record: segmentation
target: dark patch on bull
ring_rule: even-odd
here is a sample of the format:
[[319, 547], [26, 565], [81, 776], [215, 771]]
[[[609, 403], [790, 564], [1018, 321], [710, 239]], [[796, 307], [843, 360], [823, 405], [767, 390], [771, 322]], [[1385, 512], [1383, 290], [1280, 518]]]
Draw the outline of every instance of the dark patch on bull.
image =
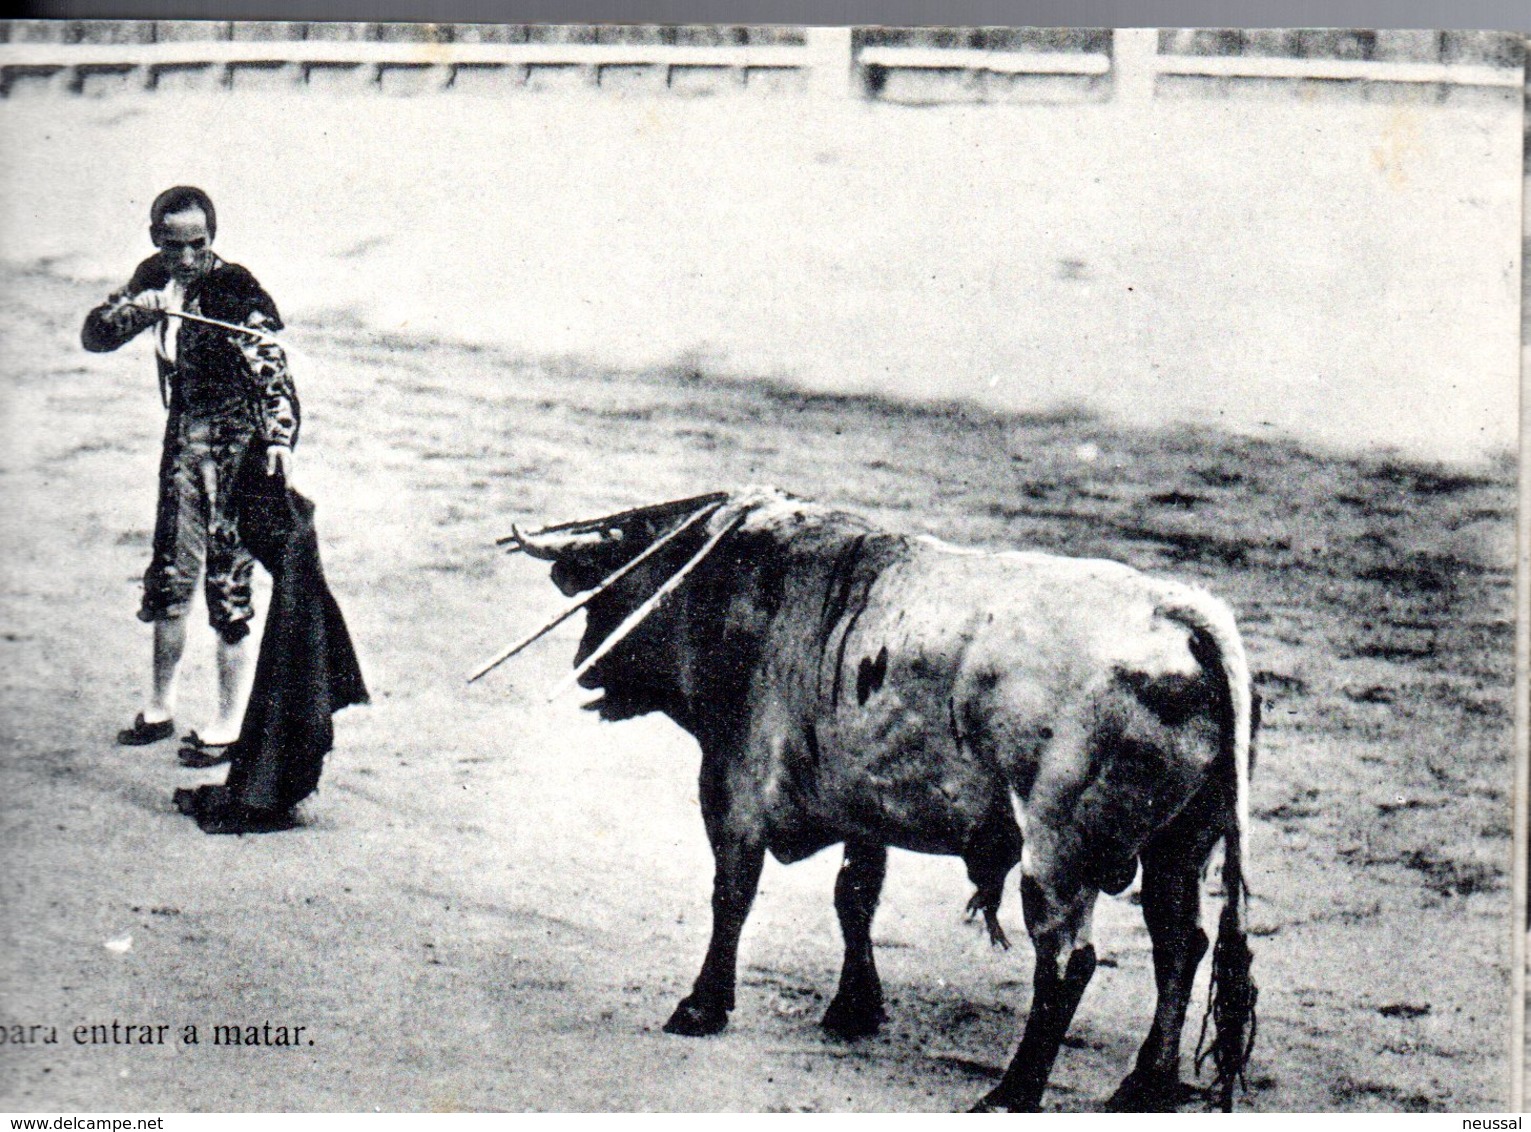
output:
[[[920, 652], [916, 652], [905, 659], [911, 677], [918, 681], [929, 680], [938, 680], [944, 677], [948, 671], [947, 665], [941, 660], [934, 659]], [[971, 635], [964, 633], [958, 638], [963, 646], [971, 643]], [[902, 621], [902, 613], [898, 619]]]
[[846, 542], [836, 555], [831, 571], [821, 611], [822, 634], [825, 644], [848, 605], [854, 580], [854, 565], [859, 555], [865, 535], [858, 535]]
[[836, 557], [823, 609], [822, 638], [827, 646], [843, 619], [844, 625], [838, 631], [831, 696], [831, 708], [838, 708], [848, 643], [865, 608], [871, 590], [885, 569], [900, 557], [905, 545], [903, 539], [893, 536], [871, 536], [863, 534], [854, 537]]
[[958, 722], [954, 698], [948, 698], [948, 719], [950, 732], [955, 745], [959, 748], [963, 746], [965, 740]]
[[857, 681], [857, 696], [858, 704], [864, 706], [870, 696], [880, 690], [886, 676], [888, 665], [888, 650], [884, 644], [880, 649], [874, 661], [864, 657], [859, 663]]
[[1115, 676], [1132, 691], [1139, 702], [1168, 727], [1177, 728], [1195, 716], [1228, 708], [1226, 689], [1222, 689], [1221, 658], [1216, 642], [1203, 631], [1193, 628], [1187, 645], [1202, 672], [1193, 676], [1175, 673], [1155, 675], [1120, 668], [1115, 669]]
[[1180, 674], [1151, 675], [1117, 668], [1116, 677], [1131, 690], [1138, 701], [1168, 727], [1178, 728], [1190, 719], [1205, 712], [1213, 705], [1214, 692], [1207, 679], [1202, 675], [1191, 676]]
[[[826, 645], [851, 603], [857, 580], [855, 568], [866, 536], [858, 535], [847, 543], [836, 557], [824, 603], [822, 625]], [[841, 672], [848, 638], [864, 604], [854, 611], [840, 638], [836, 656], [831, 694], [831, 706], [838, 706], [841, 682]]]

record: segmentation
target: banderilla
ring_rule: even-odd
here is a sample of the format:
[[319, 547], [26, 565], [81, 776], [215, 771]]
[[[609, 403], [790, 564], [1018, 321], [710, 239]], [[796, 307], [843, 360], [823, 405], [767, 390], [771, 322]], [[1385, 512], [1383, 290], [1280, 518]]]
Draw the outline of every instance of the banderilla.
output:
[[170, 311], [131, 303], [126, 305], [142, 310], [153, 312], [169, 317], [181, 318], [234, 332], [242, 333], [260, 338], [285, 348], [285, 344], [272, 333], [255, 328], [225, 322], [181, 311]]

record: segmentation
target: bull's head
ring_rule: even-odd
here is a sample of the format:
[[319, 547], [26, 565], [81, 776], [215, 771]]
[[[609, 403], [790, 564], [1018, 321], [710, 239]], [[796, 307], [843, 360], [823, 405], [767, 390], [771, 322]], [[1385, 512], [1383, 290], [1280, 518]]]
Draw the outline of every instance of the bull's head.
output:
[[660, 709], [676, 716], [678, 686], [684, 682], [677, 670], [677, 655], [687, 647], [668, 616], [649, 616], [714, 546], [743, 519], [750, 506], [734, 507], [726, 493], [716, 493], [540, 529], [530, 533], [515, 532], [506, 542], [536, 558], [552, 562], [552, 580], [566, 596], [580, 594], [588, 619], [575, 659], [576, 668], [594, 661], [579, 677], [580, 687], [605, 690], [605, 697], [587, 707], [598, 710], [604, 719], [622, 719]]

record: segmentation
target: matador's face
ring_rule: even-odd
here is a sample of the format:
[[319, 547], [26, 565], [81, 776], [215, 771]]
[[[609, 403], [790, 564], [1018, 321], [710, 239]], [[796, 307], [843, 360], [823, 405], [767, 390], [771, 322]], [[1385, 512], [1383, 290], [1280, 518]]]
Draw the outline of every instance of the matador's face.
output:
[[213, 264], [212, 239], [204, 213], [198, 207], [165, 215], [160, 225], [152, 234], [161, 258], [173, 277], [184, 286], [190, 287], [209, 273]]

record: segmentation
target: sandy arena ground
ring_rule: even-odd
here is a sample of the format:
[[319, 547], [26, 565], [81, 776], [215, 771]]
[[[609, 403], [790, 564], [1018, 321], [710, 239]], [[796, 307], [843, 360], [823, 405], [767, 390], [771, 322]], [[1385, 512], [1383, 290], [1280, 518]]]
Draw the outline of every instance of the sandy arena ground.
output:
[[[579, 619], [481, 685], [464, 687], [467, 671], [558, 603], [541, 565], [497, 555], [489, 543], [515, 520], [557, 520], [749, 481], [863, 510], [886, 526], [983, 546], [1019, 545], [1106, 556], [1204, 582], [1236, 605], [1267, 710], [1254, 789], [1253, 882], [1261, 1035], [1245, 1103], [1256, 1110], [1484, 1110], [1507, 1103], [1509, 1040], [1513, 466], [1458, 472], [1377, 456], [1345, 457], [1218, 432], [1110, 426], [1087, 414], [948, 413], [713, 380], [685, 367], [633, 372], [373, 331], [338, 320], [303, 337], [318, 376], [307, 382], [299, 484], [317, 499], [327, 567], [363, 656], [375, 702], [337, 717], [337, 751], [296, 832], [209, 839], [170, 807], [172, 788], [219, 777], [177, 769], [172, 744], [129, 750], [111, 742], [136, 705], [149, 633], [131, 617], [148, 545], [160, 418], [145, 349], [97, 359], [77, 350], [77, 322], [99, 291], [37, 264], [0, 275], [0, 518], [7, 542], [0, 610], [4, 734], [2, 1021], [57, 1026], [62, 1043], [0, 1049], [0, 1107], [31, 1110], [482, 1109], [953, 1110], [984, 1092], [1011, 1053], [1029, 997], [1030, 947], [1000, 954], [961, 913], [970, 891], [959, 862], [895, 854], [875, 935], [893, 1020], [876, 1040], [829, 1041], [816, 1026], [839, 966], [830, 891], [839, 853], [767, 872], [742, 948], [740, 1002], [725, 1036], [672, 1039], [658, 1029], [694, 974], [706, 941], [710, 863], [695, 802], [695, 745], [658, 717], [609, 726], [541, 693], [569, 666]], [[1131, 898], [1102, 899], [1096, 939], [1103, 960], [1054, 1075], [1048, 1106], [1095, 1109], [1129, 1067], [1152, 1010], [1148, 940]], [[166, 1046], [74, 1046], [74, 1026], [113, 1022], [172, 1026]], [[213, 1048], [208, 1026], [306, 1026], [299, 1048]], [[186, 676], [181, 723], [196, 727], [209, 706], [210, 642], [202, 633]], [[1013, 890], [1001, 916], [1013, 939], [1024, 939]], [[186, 1023], [203, 1031], [196, 1048], [174, 1043]]]
[[218, 202], [220, 252], [254, 270], [293, 322], [296, 341], [346, 315], [373, 329], [505, 347], [532, 356], [575, 356], [617, 369], [683, 363], [711, 374], [780, 377], [819, 391], [965, 399], [998, 410], [1034, 412], [1078, 405], [1136, 425], [1188, 420], [1266, 437], [1294, 435], [1352, 451], [1388, 444], [1431, 458], [1470, 460], [1517, 445], [1521, 104], [1515, 93], [1459, 92], [1446, 102], [1159, 98], [1145, 104], [888, 106], [857, 100], [525, 97], [151, 96], [4, 99], [0, 111], [0, 260], [21, 267], [44, 260], [69, 278], [119, 280], [148, 250], [143, 221], [154, 194], [172, 183], [199, 184]]

